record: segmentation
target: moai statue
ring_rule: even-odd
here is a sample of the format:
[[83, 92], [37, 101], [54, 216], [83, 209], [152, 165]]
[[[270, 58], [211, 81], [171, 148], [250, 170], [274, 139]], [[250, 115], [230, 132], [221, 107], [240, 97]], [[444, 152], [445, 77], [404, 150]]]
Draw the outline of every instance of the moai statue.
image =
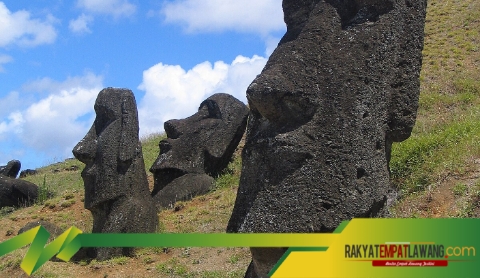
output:
[[[419, 79], [422, 57], [426, 0], [283, 0], [283, 6], [287, 31], [261, 73], [250, 85], [247, 92], [250, 110], [246, 141], [242, 155], [243, 167], [236, 202], [226, 231], [239, 233], [332, 232], [342, 221], [358, 217], [384, 217], [388, 215], [388, 199], [396, 193], [390, 186], [388, 165], [392, 143], [408, 139], [415, 122], [419, 93]], [[280, 248], [252, 248], [252, 262], [245, 277], [266, 277], [286, 249]]]
[[30, 182], [26, 181], [22, 179], [16, 179], [17, 176], [21, 168], [21, 162], [17, 160], [11, 160], [4, 166], [0, 166], [0, 208], [9, 206], [12, 207], [28, 206], [34, 204], [38, 197], [38, 186]]
[[[73, 149], [74, 156], [86, 165], [82, 173], [85, 190], [85, 208], [91, 211], [93, 218], [93, 233], [154, 233], [158, 224], [158, 218], [153, 201], [150, 195], [139, 136], [138, 115], [134, 95], [130, 90], [113, 88], [106, 88], [99, 93], [94, 106], [96, 118], [91, 128], [86, 135]], [[134, 248], [97, 248], [94, 255], [99, 261], [119, 256], [131, 256]]]
[[16, 178], [21, 168], [21, 162], [18, 160], [11, 160], [4, 166], [0, 166], [0, 175], [3, 175], [12, 178]]
[[14, 207], [29, 206], [34, 204], [38, 197], [38, 186], [30, 182], [20, 179], [11, 178], [0, 174], [0, 208], [5, 207]]
[[155, 184], [152, 195], [158, 208], [162, 209], [171, 207], [178, 201], [188, 200], [197, 195], [208, 193], [214, 186], [214, 179], [228, 164], [245, 131], [248, 114], [248, 109], [245, 104], [228, 94], [219, 93], [213, 95], [202, 102], [197, 113], [185, 119], [167, 121], [164, 125], [165, 131], [168, 137], [160, 142], [160, 154], [150, 170], [154, 175]]

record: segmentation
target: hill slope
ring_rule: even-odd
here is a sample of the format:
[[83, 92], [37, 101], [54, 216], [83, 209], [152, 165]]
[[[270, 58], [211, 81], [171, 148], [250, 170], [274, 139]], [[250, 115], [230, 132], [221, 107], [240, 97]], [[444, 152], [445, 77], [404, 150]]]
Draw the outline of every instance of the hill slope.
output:
[[411, 137], [406, 141], [393, 146], [391, 163], [392, 181], [403, 193], [403, 199], [394, 211], [396, 217], [479, 217], [478, 205], [480, 192], [480, 142], [480, 70], [480, 2], [473, 0], [462, 1], [458, 0], [439, 1], [431, 0], [428, 6], [425, 33], [425, 45], [423, 53], [423, 63], [421, 77], [421, 91], [417, 121]]

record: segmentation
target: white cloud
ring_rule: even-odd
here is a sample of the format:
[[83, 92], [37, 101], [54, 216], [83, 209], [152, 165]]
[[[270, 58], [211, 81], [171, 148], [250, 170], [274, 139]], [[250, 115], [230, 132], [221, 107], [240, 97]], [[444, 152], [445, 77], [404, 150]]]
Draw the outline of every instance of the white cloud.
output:
[[212, 65], [209, 61], [197, 65], [188, 71], [177, 65], [165, 65], [161, 63], [150, 68], [143, 73], [143, 82], [138, 88], [145, 91], [145, 95], [139, 103], [139, 110], [140, 132], [142, 136], [150, 133], [162, 131], [164, 122], [170, 119], [175, 119], [188, 117], [196, 112], [201, 102], [212, 94], [221, 92], [230, 94], [242, 101], [246, 103], [246, 98], [245, 93], [248, 86], [253, 80], [262, 70], [267, 60], [266, 58], [257, 56], [250, 58], [239, 56], [229, 65], [221, 61], [216, 62]]
[[115, 17], [129, 16], [133, 15], [136, 11], [136, 6], [132, 4], [127, 0], [78, 0], [76, 5], [90, 12], [103, 14], [107, 14], [111, 15]]
[[3, 64], [9, 63], [13, 61], [13, 58], [10, 56], [2, 54], [0, 54], [0, 72], [4, 72]]
[[91, 112], [96, 97], [101, 88], [72, 88], [52, 95], [29, 107], [24, 113], [24, 120], [22, 136], [23, 141], [28, 145], [38, 150], [51, 151], [58, 152], [58, 155], [70, 154], [73, 147], [85, 134], [87, 129], [92, 123], [77, 122], [77, 119]]
[[7, 120], [0, 123], [0, 141], [2, 138], [2, 134], [12, 133], [17, 134], [21, 133], [21, 127], [23, 123], [24, 123], [22, 114], [20, 112], [16, 111], [17, 112], [13, 112], [8, 116]]
[[22, 86], [22, 91], [27, 92], [33, 92], [37, 93], [44, 92], [51, 94], [51, 93], [58, 92], [71, 89], [72, 88], [91, 88], [96, 87], [103, 82], [103, 77], [96, 75], [91, 72], [86, 72], [83, 76], [79, 76], [69, 77], [65, 80], [60, 82], [47, 77], [43, 78], [27, 83]]
[[69, 28], [73, 33], [82, 34], [87, 33], [91, 33], [91, 31], [88, 25], [92, 23], [94, 19], [93, 17], [89, 15], [81, 14], [78, 18], [70, 21], [69, 24]]
[[27, 47], [31, 47], [43, 44], [49, 44], [54, 42], [57, 36], [57, 33], [54, 27], [55, 22], [57, 21], [52, 15], [48, 15], [44, 20], [36, 19], [32, 19], [30, 13], [27, 11], [23, 10], [12, 13], [3, 2], [0, 2], [0, 47], [4, 47], [13, 44]]
[[2, 98], [0, 98], [0, 119], [6, 117], [8, 117], [12, 111], [15, 111], [21, 108], [23, 104], [28, 97], [24, 98], [25, 99], [20, 99], [19, 92], [15, 91], [12, 91]]
[[[71, 151], [75, 144], [84, 136], [91, 125], [94, 117], [93, 110], [93, 105], [97, 95], [102, 88], [103, 77], [88, 73], [83, 76], [69, 78], [63, 82], [54, 81], [47, 78], [36, 81], [24, 86], [24, 88], [32, 88], [38, 83], [40, 91], [48, 91], [48, 96], [31, 104], [27, 107], [18, 109], [10, 112], [7, 118], [0, 122], [0, 143], [11, 144], [12, 141], [19, 140], [24, 144], [24, 148], [28, 148], [35, 152], [46, 153], [50, 158], [62, 158], [71, 157]], [[10, 98], [15, 100], [15, 93]]]
[[285, 24], [283, 20], [282, 0], [245, 0], [241, 1], [235, 0], [205, 0], [201, 1], [195, 0], [178, 0], [165, 4], [161, 12], [165, 17], [165, 21], [169, 23], [179, 23], [185, 26], [187, 32], [206, 32], [232, 30], [236, 31], [254, 33], [266, 36], [273, 32], [285, 30]]
[[269, 57], [277, 47], [281, 39], [281, 38], [276, 37], [272, 36], [269, 36], [265, 38], [265, 43], [266, 47], [265, 54], [268, 58]]

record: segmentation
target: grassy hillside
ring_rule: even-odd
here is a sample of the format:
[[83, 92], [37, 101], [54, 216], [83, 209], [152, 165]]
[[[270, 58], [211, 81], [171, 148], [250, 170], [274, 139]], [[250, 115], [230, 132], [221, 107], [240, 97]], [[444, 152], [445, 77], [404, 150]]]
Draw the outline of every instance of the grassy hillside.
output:
[[[403, 200], [394, 212], [398, 217], [461, 217], [478, 216], [478, 206], [480, 191], [480, 183], [477, 177], [480, 171], [480, 40], [480, 2], [475, 0], [450, 0], [446, 1], [430, 0], [428, 5], [421, 77], [421, 91], [417, 121], [411, 137], [407, 141], [393, 145], [391, 167], [393, 184], [403, 192]], [[442, 204], [443, 208], [437, 207], [441, 202], [449, 204]], [[464, 188], [454, 192], [454, 188]]]
[[[395, 217], [480, 217], [480, 70], [480, 0], [429, 0], [426, 28], [423, 69], [421, 76], [421, 92], [417, 123], [410, 139], [393, 146], [391, 166], [393, 185], [401, 191], [402, 195], [397, 205], [391, 209]], [[143, 248], [137, 250], [136, 257], [114, 259], [106, 262], [84, 261], [77, 263], [48, 262], [32, 277], [211, 277], [242, 277], [250, 259], [248, 250], [243, 248]], [[0, 210], [0, 241], [12, 238], [23, 225], [34, 220], [45, 220], [58, 224], [63, 230], [73, 225], [85, 232], [91, 231], [92, 219], [89, 211], [83, 208], [83, 184], [80, 174], [83, 164], [73, 159], [38, 169], [39, 173], [26, 179], [40, 185], [42, 197], [37, 204], [31, 207], [18, 209], [5, 208]], [[223, 175], [216, 179], [216, 188], [211, 193], [188, 202], [178, 202], [174, 209], [161, 212], [158, 232], [224, 232], [234, 203], [241, 166], [241, 161], [237, 151], [235, 158]], [[23, 248], [0, 258], [0, 277], [27, 277], [18, 267], [27, 249]], [[149, 183], [153, 185], [152, 175], [148, 171], [158, 154], [158, 143], [162, 135], [153, 135], [143, 139], [143, 150]]]

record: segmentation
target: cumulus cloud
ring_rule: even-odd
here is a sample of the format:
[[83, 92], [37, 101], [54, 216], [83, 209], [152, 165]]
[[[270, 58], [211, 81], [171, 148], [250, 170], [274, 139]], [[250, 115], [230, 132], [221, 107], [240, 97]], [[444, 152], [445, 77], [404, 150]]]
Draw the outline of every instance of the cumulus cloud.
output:
[[73, 33], [82, 34], [87, 33], [91, 33], [91, 31], [88, 25], [92, 23], [94, 19], [93, 17], [89, 15], [81, 14], [78, 18], [70, 21], [69, 24], [69, 28]]
[[164, 16], [167, 23], [178, 23], [183, 25], [188, 32], [206, 32], [231, 30], [236, 31], [254, 33], [266, 36], [273, 32], [285, 30], [285, 24], [283, 20], [282, 0], [246, 0], [242, 1], [234, 0], [205, 0], [201, 1], [195, 0], [179, 0], [168, 2], [163, 6], [161, 12]]
[[145, 95], [139, 103], [139, 110], [140, 130], [141, 136], [155, 132], [163, 131], [163, 123], [169, 119], [184, 118], [193, 114], [197, 111], [201, 102], [212, 94], [221, 92], [230, 94], [242, 101], [246, 103], [246, 98], [245, 93], [248, 86], [261, 71], [267, 60], [266, 58], [257, 56], [250, 58], [238, 56], [230, 65], [222, 61], [218, 61], [213, 64], [206, 62], [197, 65], [191, 69], [186, 70], [177, 65], [167, 65], [160, 63], [144, 71], [143, 76], [143, 81], [139, 89], [145, 91]]
[[54, 27], [55, 22], [57, 21], [52, 15], [48, 15], [45, 19], [33, 19], [28, 11], [23, 10], [12, 13], [3, 2], [0, 2], [0, 47], [4, 47], [13, 44], [19, 45], [25, 47], [31, 47], [43, 44], [49, 44], [54, 42], [57, 36], [57, 33]]
[[77, 119], [92, 111], [93, 104], [100, 88], [86, 89], [88, 88], [72, 88], [69, 90], [65, 90], [49, 96], [41, 101], [30, 106], [23, 114], [23, 128], [21, 136], [24, 142], [28, 145], [38, 150], [53, 151], [58, 152], [59, 156], [70, 155], [71, 150], [76, 142], [84, 136], [88, 127], [91, 123], [78, 122]]
[[17, 111], [12, 113], [8, 116], [7, 120], [0, 123], [0, 139], [2, 139], [2, 134], [7, 134], [8, 132], [12, 133], [17, 134], [21, 133], [21, 126], [24, 122], [23, 119], [22, 114]]
[[103, 77], [95, 74], [91, 72], [87, 72], [81, 76], [77, 76], [69, 77], [63, 81], [59, 81], [52, 79], [48, 77], [43, 78], [27, 83], [22, 86], [22, 92], [47, 93], [51, 94], [55, 92], [59, 92], [73, 88], [80, 88], [84, 87], [89, 88], [95, 88], [100, 86], [98, 85], [103, 83]]
[[10, 56], [2, 54], [0, 54], [0, 72], [4, 72], [3, 64], [9, 63], [13, 61], [13, 58]]
[[3, 118], [8, 117], [12, 112], [17, 110], [21, 108], [23, 103], [25, 102], [25, 97], [22, 101], [20, 98], [19, 92], [15, 91], [12, 91], [4, 96], [3, 98], [0, 98], [0, 107], [3, 109], [0, 109], [0, 119]]
[[129, 16], [133, 15], [136, 11], [136, 6], [132, 4], [127, 0], [77, 0], [77, 6], [84, 9], [89, 12], [112, 15], [112, 16], [117, 17]]
[[[85, 76], [69, 78], [63, 82], [55, 81], [47, 78], [39, 80], [25, 86], [26, 90], [34, 88], [37, 83], [39, 91], [48, 91], [48, 95], [26, 106], [10, 111], [7, 117], [0, 121], [0, 145], [4, 144], [8, 145], [15, 141], [20, 140], [28, 152], [38, 152], [43, 153], [52, 158], [65, 158], [71, 156], [71, 149], [86, 133], [91, 124], [94, 117], [93, 106], [96, 96], [103, 86], [101, 77], [88, 72]], [[9, 98], [14, 100], [19, 95], [11, 94]]]

